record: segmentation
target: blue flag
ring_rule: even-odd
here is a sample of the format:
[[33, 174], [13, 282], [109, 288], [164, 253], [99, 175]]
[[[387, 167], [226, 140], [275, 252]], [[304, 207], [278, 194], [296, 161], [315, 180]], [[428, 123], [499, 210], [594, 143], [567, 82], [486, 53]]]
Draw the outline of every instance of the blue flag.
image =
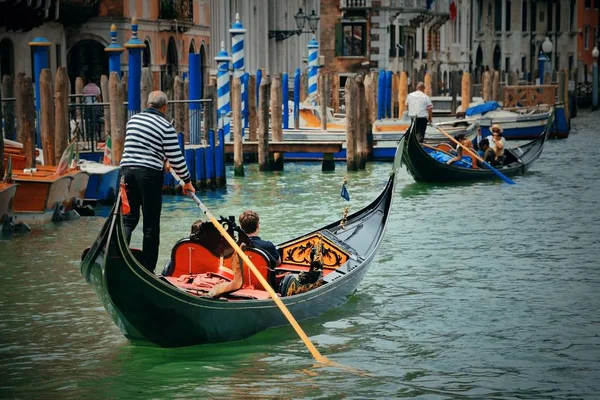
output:
[[346, 181], [344, 181], [342, 186], [341, 193], [340, 192], [341, 197], [347, 201], [350, 201], [350, 198], [349, 193], [346, 186]]

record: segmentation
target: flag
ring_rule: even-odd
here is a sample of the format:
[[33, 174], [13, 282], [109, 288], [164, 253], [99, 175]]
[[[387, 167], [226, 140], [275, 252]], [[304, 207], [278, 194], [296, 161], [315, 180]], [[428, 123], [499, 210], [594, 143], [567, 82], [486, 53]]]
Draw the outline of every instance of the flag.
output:
[[450, 20], [454, 21], [456, 19], [457, 15], [457, 10], [456, 5], [454, 0], [451, 0], [450, 2], [450, 6], [449, 10], [450, 14]]
[[120, 187], [121, 205], [123, 214], [125, 215], [129, 214], [131, 210], [127, 195], [127, 192], [124, 183], [120, 183]]
[[55, 175], [61, 175], [67, 172], [75, 153], [76, 140], [74, 139], [67, 147], [64, 151], [59, 162], [56, 170]]
[[347, 181], [344, 179], [340, 195], [341, 195], [341, 197], [347, 201], [350, 201], [350, 198], [349, 193], [347, 189]]
[[112, 163], [112, 144], [111, 137], [107, 135], [105, 142], [105, 147], [103, 160], [103, 164], [106, 165], [111, 165]]

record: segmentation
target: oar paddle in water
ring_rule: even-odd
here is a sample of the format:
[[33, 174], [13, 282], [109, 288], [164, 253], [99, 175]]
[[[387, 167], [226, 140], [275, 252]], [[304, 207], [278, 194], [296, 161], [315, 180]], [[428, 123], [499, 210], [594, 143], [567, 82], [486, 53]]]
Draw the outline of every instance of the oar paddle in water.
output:
[[[361, 373], [362, 372], [342, 365], [332, 361], [321, 354], [316, 348], [302, 329], [291, 313], [275, 292], [261, 274], [246, 254], [242, 250], [235, 241], [223, 227], [214, 217], [202, 202], [195, 194], [188, 191], [186, 195], [193, 199], [198, 206], [216, 228], [238, 254], [246, 264], [265, 289], [287, 319], [306, 346], [315, 360], [320, 363], [330, 366], [338, 367], [355, 372]], [[183, 186], [183, 182], [171, 168], [171, 173], [178, 183]]]
[[464, 150], [466, 150], [470, 155], [474, 157], [483, 164], [501, 179], [508, 184], [515, 184], [515, 182], [490, 165], [490, 164], [484, 161], [480, 156], [470, 149], [462, 145], [456, 139], [446, 132], [437, 124], [434, 126], [443, 134], [456, 144], [462, 146]]

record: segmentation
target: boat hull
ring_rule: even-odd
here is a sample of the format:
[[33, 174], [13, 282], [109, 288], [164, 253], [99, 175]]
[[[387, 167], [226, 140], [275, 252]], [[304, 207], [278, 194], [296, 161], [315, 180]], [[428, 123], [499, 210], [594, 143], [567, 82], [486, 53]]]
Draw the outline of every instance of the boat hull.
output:
[[17, 184], [12, 184], [4, 183], [0, 182], [0, 226], [6, 222], [12, 213], [12, 209], [13, 203], [17, 188]]
[[[414, 129], [410, 129], [402, 149], [402, 159], [408, 171], [416, 181], [438, 183], [459, 182], [498, 179], [497, 175], [492, 171], [484, 167], [480, 169], [466, 168], [446, 164], [435, 159], [418, 143]], [[514, 176], [524, 174], [541, 154], [548, 132], [544, 131], [537, 139], [517, 149], [507, 149], [507, 158], [511, 157], [511, 162], [506, 166], [497, 168], [504, 176]]]
[[68, 175], [56, 177], [50, 175], [46, 176], [30, 176], [13, 172], [13, 179], [19, 186], [16, 193], [13, 207], [16, 222], [23, 222], [29, 225], [39, 225], [47, 223], [51, 221], [58, 207], [63, 206], [68, 203], [70, 185], [73, 178]]
[[84, 198], [85, 202], [90, 202], [106, 204], [111, 204], [115, 201], [119, 174], [119, 167], [105, 165], [93, 162], [81, 161], [79, 167], [90, 175]]

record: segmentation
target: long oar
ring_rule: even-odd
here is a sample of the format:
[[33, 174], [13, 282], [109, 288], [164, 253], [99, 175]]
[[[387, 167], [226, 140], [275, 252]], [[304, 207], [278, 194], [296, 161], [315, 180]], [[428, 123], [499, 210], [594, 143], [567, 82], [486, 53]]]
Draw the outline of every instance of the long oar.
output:
[[[333, 365], [339, 364], [332, 362], [319, 352], [299, 325], [288, 309], [277, 295], [246, 254], [241, 249], [236, 242], [210, 212], [197, 196], [191, 192], [185, 193], [193, 199], [206, 216], [239, 255], [260, 282], [300, 337], [312, 355], [315, 360], [321, 363]], [[184, 183], [171, 168], [171, 173], [178, 183], [183, 187]]]
[[436, 128], [453, 142], [458, 145], [460, 145], [471, 155], [475, 158], [482, 163], [493, 172], [502, 180], [509, 184], [515, 184], [515, 182], [506, 176], [486, 162], [482, 158], [469, 148], [462, 146], [456, 139], [446, 132], [440, 127], [436, 125]]

